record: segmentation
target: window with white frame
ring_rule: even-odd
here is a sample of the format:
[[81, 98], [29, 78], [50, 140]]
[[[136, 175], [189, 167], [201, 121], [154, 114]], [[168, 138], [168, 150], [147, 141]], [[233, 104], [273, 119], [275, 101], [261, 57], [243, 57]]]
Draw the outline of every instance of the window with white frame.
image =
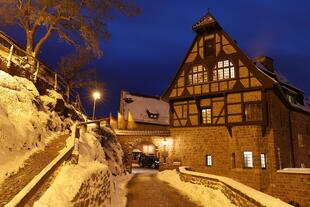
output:
[[251, 151], [244, 151], [244, 167], [247, 168], [252, 168], [253, 166], [253, 156]]
[[194, 66], [189, 72], [188, 77], [188, 84], [190, 85], [201, 84], [207, 82], [208, 82], [208, 76], [207, 69], [202, 65], [196, 65], [198, 66]]
[[212, 166], [212, 156], [208, 154], [206, 156], [206, 166]]
[[211, 124], [212, 122], [212, 112], [211, 108], [205, 108], [201, 110], [202, 125], [203, 124]]
[[266, 154], [262, 153], [261, 153], [260, 157], [261, 161], [261, 167], [262, 169], [266, 169]]
[[233, 64], [230, 60], [221, 60], [223, 61], [218, 61], [213, 71], [213, 81], [217, 80], [230, 79], [235, 78], [235, 68]]

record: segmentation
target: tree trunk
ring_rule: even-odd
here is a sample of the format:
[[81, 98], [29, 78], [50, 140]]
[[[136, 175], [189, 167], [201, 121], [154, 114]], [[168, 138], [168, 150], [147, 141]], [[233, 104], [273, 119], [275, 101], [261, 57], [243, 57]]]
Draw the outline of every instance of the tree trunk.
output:
[[71, 90], [69, 85], [67, 85], [65, 91], [65, 99], [68, 104], [70, 100], [70, 90]]
[[35, 57], [36, 55], [33, 50], [33, 34], [30, 32], [26, 32], [27, 39], [26, 48], [26, 53], [28, 61], [28, 63], [30, 66], [29, 71], [30, 73], [34, 73], [36, 70], [36, 61]]

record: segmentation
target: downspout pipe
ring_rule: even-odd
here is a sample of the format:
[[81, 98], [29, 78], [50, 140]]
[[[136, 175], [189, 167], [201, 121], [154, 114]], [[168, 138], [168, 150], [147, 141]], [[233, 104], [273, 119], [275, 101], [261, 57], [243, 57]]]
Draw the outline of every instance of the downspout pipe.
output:
[[289, 130], [290, 138], [291, 152], [292, 166], [294, 169], [296, 165], [295, 162], [295, 154], [294, 145], [293, 138], [292, 123], [292, 117], [291, 119], [292, 115], [291, 116], [292, 111], [290, 109], [289, 111]]

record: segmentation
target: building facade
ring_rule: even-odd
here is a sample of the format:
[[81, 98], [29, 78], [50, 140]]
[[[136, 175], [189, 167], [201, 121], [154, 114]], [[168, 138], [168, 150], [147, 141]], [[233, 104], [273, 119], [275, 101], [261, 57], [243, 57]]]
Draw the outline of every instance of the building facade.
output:
[[165, 153], [161, 152], [162, 144], [166, 139], [170, 137], [169, 124], [169, 104], [161, 99], [160, 97], [144, 95], [121, 90], [120, 101], [120, 110], [116, 118], [110, 117], [110, 125], [114, 130], [125, 154], [126, 165], [130, 168], [134, 165], [138, 164], [138, 159], [141, 154], [146, 155], [153, 155], [162, 160], [167, 159]]
[[[273, 66], [273, 60], [268, 57], [262, 57], [251, 59], [239, 48], [237, 44], [222, 28], [214, 17], [209, 13], [192, 27], [196, 35], [184, 60], [169, 87], [162, 96], [170, 105], [170, 141], [167, 147], [168, 153], [167, 162], [161, 165], [161, 169], [170, 169], [175, 167], [175, 163], [188, 166], [197, 171], [230, 177], [261, 191], [277, 196], [287, 202], [297, 202], [305, 206], [310, 206], [310, 174], [299, 169], [310, 168], [310, 109], [304, 102], [304, 93], [286, 80]], [[294, 168], [305, 173], [290, 174], [285, 169]], [[286, 183], [285, 191], [281, 190], [281, 184], [283, 190]], [[296, 180], [296, 182], [289, 182], [289, 180]]]

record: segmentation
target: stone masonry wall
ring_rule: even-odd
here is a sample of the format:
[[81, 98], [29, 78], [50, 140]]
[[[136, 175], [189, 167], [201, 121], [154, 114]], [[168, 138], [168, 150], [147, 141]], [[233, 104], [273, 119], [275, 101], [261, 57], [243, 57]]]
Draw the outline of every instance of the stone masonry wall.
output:
[[233, 188], [223, 183], [218, 180], [209, 178], [202, 177], [180, 173], [179, 175], [181, 180], [185, 182], [190, 182], [190, 183], [202, 185], [209, 188], [216, 190], [220, 190], [231, 202], [237, 206], [242, 207], [262, 207], [264, 206], [248, 196]]
[[72, 201], [73, 206], [75, 207], [96, 206], [101, 207], [105, 207], [110, 206], [111, 202], [111, 178], [110, 171], [102, 170], [95, 173], [91, 174], [91, 176], [82, 183], [78, 192]]
[[[248, 125], [250, 126], [237, 126], [232, 128], [232, 138], [225, 126], [205, 127], [177, 128], [171, 128], [172, 145], [169, 149], [168, 156], [167, 168], [173, 168], [173, 162], [180, 161], [182, 166], [189, 166], [195, 171], [231, 177], [256, 189], [261, 190], [267, 185], [269, 171], [274, 168], [275, 156], [272, 149], [272, 140], [273, 134], [272, 130], [268, 129], [267, 130], [265, 137], [262, 137], [262, 130], [261, 126]], [[244, 168], [243, 159], [243, 151], [252, 151], [254, 167], [252, 168]], [[261, 169], [260, 154], [262, 153], [266, 153], [268, 160], [266, 169]], [[212, 166], [206, 166], [206, 156], [207, 154], [212, 156]], [[234, 165], [232, 156], [233, 152], [235, 155], [235, 160]]]
[[293, 201], [299, 204], [300, 206], [305, 207], [310, 207], [310, 174], [295, 173], [291, 173], [277, 172], [275, 177], [274, 175], [267, 193], [272, 195], [286, 202], [291, 202]]

